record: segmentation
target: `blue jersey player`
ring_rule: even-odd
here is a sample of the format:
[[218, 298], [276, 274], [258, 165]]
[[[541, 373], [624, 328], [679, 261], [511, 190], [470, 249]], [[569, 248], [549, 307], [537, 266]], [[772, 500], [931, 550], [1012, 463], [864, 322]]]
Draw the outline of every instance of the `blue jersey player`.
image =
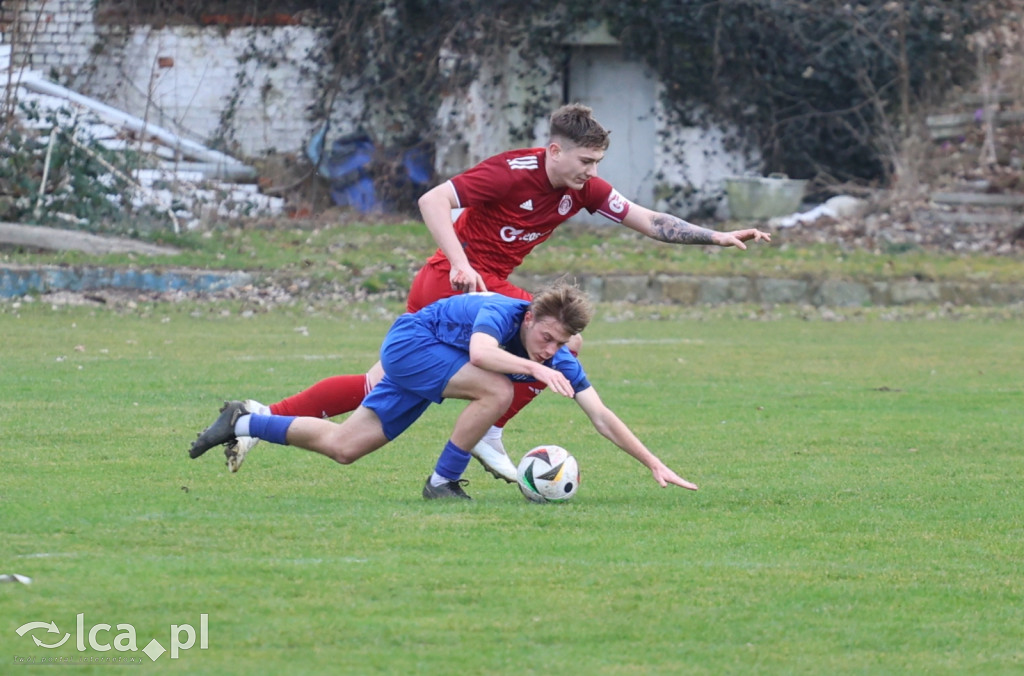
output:
[[252, 414], [240, 400], [226, 403], [216, 421], [200, 434], [189, 451], [195, 459], [214, 446], [232, 442], [237, 436], [250, 436], [277, 444], [298, 446], [348, 465], [398, 437], [432, 404], [454, 397], [469, 402], [457, 419], [453, 431], [423, 489], [424, 498], [468, 498], [460, 481], [472, 456], [466, 451], [479, 442], [493, 423], [505, 413], [514, 394], [513, 381], [533, 381], [577, 402], [597, 431], [647, 467], [661, 486], [671, 484], [696, 491], [696, 485], [682, 478], [660, 461], [610, 409], [604, 405], [577, 359], [566, 349], [566, 343], [585, 328], [592, 316], [592, 306], [578, 288], [560, 282], [525, 301], [494, 294], [466, 294], [440, 300], [417, 311], [399, 316], [381, 346], [381, 362], [385, 375], [349, 418], [338, 424], [321, 418]]

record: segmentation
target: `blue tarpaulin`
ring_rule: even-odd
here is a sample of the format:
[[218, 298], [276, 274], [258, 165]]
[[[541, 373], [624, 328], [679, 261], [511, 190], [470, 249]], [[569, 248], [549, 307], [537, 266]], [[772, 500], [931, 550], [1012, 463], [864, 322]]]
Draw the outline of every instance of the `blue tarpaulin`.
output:
[[[329, 180], [332, 201], [339, 206], [350, 206], [364, 213], [390, 211], [391, 206], [377, 197], [371, 166], [377, 151], [372, 140], [364, 134], [353, 134], [332, 141], [330, 152], [324, 156], [323, 151], [325, 144], [326, 126], [311, 139], [307, 152], [311, 160], [316, 163], [320, 174]], [[425, 143], [405, 151], [402, 155], [402, 166], [406, 175], [398, 180], [407, 180], [417, 185], [426, 185], [432, 177], [432, 156]]]

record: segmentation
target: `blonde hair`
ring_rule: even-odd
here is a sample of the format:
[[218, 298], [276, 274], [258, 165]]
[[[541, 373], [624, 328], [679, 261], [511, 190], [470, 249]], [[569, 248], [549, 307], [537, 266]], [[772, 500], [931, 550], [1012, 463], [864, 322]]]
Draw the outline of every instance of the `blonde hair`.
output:
[[592, 304], [584, 293], [575, 285], [560, 280], [551, 286], [534, 295], [529, 308], [535, 319], [554, 318], [559, 322], [573, 335], [581, 333], [591, 321], [594, 311]]
[[607, 150], [610, 143], [609, 132], [593, 117], [591, 108], [579, 103], [566, 104], [553, 112], [550, 118], [549, 134], [552, 141], [557, 140], [567, 141], [576, 146], [592, 149]]

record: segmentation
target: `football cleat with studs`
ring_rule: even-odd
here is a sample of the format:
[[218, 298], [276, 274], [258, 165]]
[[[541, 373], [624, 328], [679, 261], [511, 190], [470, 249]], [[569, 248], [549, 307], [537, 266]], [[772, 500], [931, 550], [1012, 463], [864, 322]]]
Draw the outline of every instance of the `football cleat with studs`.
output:
[[244, 403], [240, 401], [227, 401], [220, 410], [220, 415], [213, 423], [197, 436], [196, 440], [192, 443], [189, 454], [192, 459], [198, 458], [214, 446], [227, 443], [235, 439], [234, 425], [240, 417], [249, 413]]
[[[225, 444], [224, 452], [226, 460], [226, 465], [230, 473], [234, 473], [238, 471], [243, 463], [248, 453], [261, 441], [257, 437], [243, 436], [233, 439]], [[259, 402], [248, 398], [244, 403], [248, 412], [253, 413], [265, 410], [267, 408]]]
[[229, 472], [234, 473], [238, 471], [243, 463], [248, 453], [261, 441], [257, 437], [241, 436], [225, 444], [224, 453], [226, 460], [226, 464]]
[[438, 486], [433, 486], [429, 476], [422, 491], [423, 498], [428, 500], [439, 499], [457, 499], [470, 500], [472, 499], [461, 487], [468, 484], [468, 480], [462, 479], [455, 481], [450, 481]]

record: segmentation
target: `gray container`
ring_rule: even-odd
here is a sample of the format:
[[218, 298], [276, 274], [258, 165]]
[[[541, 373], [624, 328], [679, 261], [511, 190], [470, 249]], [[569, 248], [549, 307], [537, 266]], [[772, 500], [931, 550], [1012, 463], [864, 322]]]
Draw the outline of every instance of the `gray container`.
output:
[[725, 182], [728, 206], [732, 218], [739, 220], [763, 220], [792, 214], [798, 210], [805, 192], [807, 180], [790, 179], [783, 175], [774, 174], [768, 177], [739, 177], [727, 178]]

